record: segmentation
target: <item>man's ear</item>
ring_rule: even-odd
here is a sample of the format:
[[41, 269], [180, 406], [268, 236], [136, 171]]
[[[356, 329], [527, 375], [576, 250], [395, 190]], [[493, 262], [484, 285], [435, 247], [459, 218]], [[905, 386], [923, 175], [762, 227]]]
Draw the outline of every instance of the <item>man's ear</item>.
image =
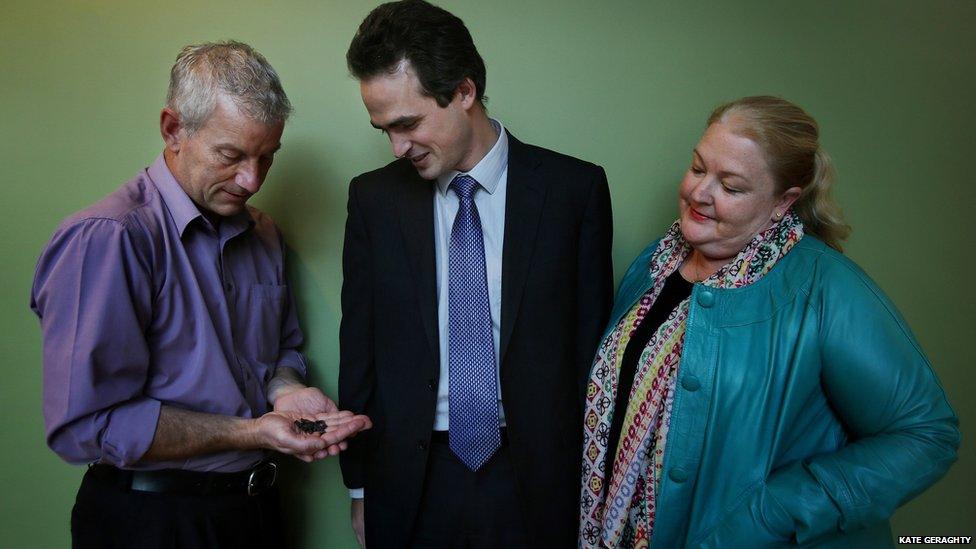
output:
[[178, 153], [181, 147], [182, 141], [185, 137], [184, 130], [179, 114], [169, 107], [162, 108], [160, 116], [160, 132], [167, 149], [174, 153]]
[[460, 101], [460, 105], [464, 110], [468, 110], [478, 102], [477, 97], [477, 88], [476, 86], [470, 77], [465, 77], [458, 85], [455, 90], [455, 98]]

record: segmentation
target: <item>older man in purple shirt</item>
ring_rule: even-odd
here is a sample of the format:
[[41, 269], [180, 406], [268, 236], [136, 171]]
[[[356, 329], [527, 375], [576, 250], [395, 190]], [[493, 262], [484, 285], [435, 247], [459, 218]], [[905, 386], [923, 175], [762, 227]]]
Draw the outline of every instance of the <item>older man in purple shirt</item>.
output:
[[[258, 191], [272, 163], [291, 106], [272, 67], [253, 48], [235, 41], [187, 46], [177, 58], [159, 125], [166, 148], [153, 164], [103, 200], [63, 221], [39, 259], [31, 302], [42, 323], [44, 345], [44, 412], [49, 446], [69, 463], [90, 463], [71, 516], [74, 546], [167, 546], [236, 547], [280, 545], [282, 537], [274, 483], [274, 465], [264, 460], [269, 449], [310, 461], [339, 453], [346, 437], [370, 426], [368, 418], [341, 411], [320, 390], [303, 385], [307, 363], [298, 349], [303, 339], [283, 268], [284, 243], [271, 218], [244, 203]], [[301, 419], [324, 421], [325, 432], [306, 433], [295, 425]]]

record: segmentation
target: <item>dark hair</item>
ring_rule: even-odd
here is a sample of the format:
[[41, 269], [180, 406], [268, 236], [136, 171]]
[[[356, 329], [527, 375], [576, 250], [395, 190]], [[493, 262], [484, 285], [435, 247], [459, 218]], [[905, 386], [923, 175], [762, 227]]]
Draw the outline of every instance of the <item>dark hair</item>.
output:
[[462, 20], [443, 9], [422, 0], [403, 0], [383, 4], [374, 9], [362, 22], [348, 49], [346, 57], [350, 72], [359, 80], [366, 80], [384, 73], [391, 74], [397, 71], [403, 61], [408, 61], [415, 72], [426, 95], [432, 96], [441, 107], [446, 107], [452, 100], [458, 85], [466, 78], [471, 78], [476, 88], [476, 97], [483, 105], [485, 100], [486, 68]]
[[830, 158], [819, 144], [819, 127], [815, 119], [798, 106], [784, 99], [771, 96], [745, 97], [717, 107], [708, 119], [708, 125], [721, 121], [729, 123], [735, 132], [754, 141], [763, 149], [768, 164], [781, 192], [793, 186], [801, 188], [803, 192], [791, 207], [804, 224], [805, 231], [816, 236], [838, 251], [842, 250], [842, 243], [852, 231], [830, 193], [835, 173]]

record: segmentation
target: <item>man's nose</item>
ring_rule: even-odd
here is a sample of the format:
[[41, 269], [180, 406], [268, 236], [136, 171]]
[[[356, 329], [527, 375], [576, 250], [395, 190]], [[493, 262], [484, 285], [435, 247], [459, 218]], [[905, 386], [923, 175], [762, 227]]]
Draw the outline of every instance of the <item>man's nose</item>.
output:
[[411, 147], [411, 144], [410, 140], [402, 137], [391, 135], [390, 139], [391, 141], [392, 151], [395, 157], [400, 158], [404, 157], [409, 151]]
[[238, 186], [252, 194], [257, 193], [262, 183], [262, 179], [260, 169], [256, 162], [243, 162], [238, 170], [235, 178], [235, 182]]

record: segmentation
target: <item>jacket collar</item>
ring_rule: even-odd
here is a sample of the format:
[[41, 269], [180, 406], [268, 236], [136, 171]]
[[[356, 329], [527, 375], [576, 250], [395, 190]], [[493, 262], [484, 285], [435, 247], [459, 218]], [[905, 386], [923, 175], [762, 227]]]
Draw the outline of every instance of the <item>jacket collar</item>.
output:
[[[498, 187], [508, 165], [509, 149], [509, 135], [500, 122], [490, 118], [491, 123], [497, 134], [495, 143], [486, 155], [466, 174], [475, 179], [488, 194], [493, 194]], [[454, 170], [437, 177], [437, 187], [442, 194], [446, 195], [454, 178], [462, 173]]]
[[[814, 275], [814, 265], [820, 256], [829, 252], [825, 243], [810, 235], [805, 236], [761, 279], [750, 285], [738, 288], [714, 288], [695, 283], [691, 297], [693, 308], [708, 300], [716, 311], [714, 327], [726, 327], [756, 323], [770, 318], [779, 308], [793, 302]], [[639, 299], [650, 289], [654, 282], [647, 267], [659, 241], [655, 240], [641, 252], [620, 284], [607, 332], [614, 327], [633, 305]], [[702, 298], [703, 293], [710, 293], [712, 298]]]
[[509, 157], [502, 266], [502, 292], [499, 359], [503, 369], [505, 365], [504, 360], [518, 314], [522, 296], [530, 268], [535, 247], [540, 217], [543, 211], [549, 186], [548, 179], [542, 175], [540, 154], [508, 133], [509, 147]]

